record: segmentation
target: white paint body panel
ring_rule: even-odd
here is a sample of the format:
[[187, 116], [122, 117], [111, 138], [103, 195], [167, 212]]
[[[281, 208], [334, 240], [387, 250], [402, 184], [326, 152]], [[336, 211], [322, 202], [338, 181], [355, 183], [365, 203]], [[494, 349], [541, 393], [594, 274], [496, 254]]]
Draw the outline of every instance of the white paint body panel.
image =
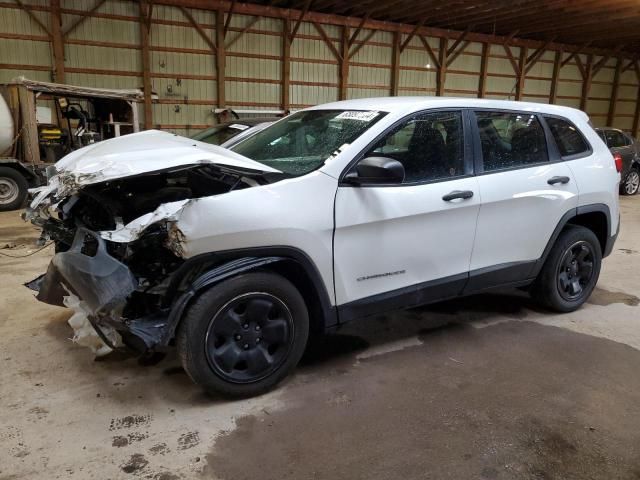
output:
[[[366, 187], [362, 188], [340, 187], [336, 199], [335, 263], [336, 267], [336, 297], [339, 304], [429, 281], [468, 272], [480, 202], [477, 178], [472, 177], [430, 184], [387, 187]], [[441, 197], [455, 190], [469, 190], [474, 192], [472, 199], [444, 202]]]
[[333, 227], [333, 206], [337, 184], [337, 180], [317, 171], [302, 177], [280, 181], [273, 184], [232, 191], [226, 194], [198, 199], [190, 202], [183, 208], [176, 224], [185, 236], [183, 247], [186, 258], [203, 253], [254, 247], [284, 246], [299, 249], [312, 259], [324, 282], [332, 302], [334, 302], [332, 245]]
[[3, 96], [0, 94], [0, 156], [8, 154], [13, 142], [14, 134], [14, 128], [12, 115], [6, 102]]
[[96, 143], [72, 152], [56, 163], [56, 170], [60, 173], [73, 176], [76, 183], [80, 185], [86, 185], [153, 172], [199, 164], [215, 164], [267, 172], [277, 172], [279, 171], [249, 159], [224, 148], [172, 134], [155, 130], [149, 130], [142, 132], [123, 136]]
[[[494, 173], [477, 176], [483, 203], [479, 213], [475, 244], [470, 267], [470, 271], [508, 263], [535, 260], [541, 256], [556, 226], [564, 214], [578, 205], [578, 193], [575, 181], [568, 166], [563, 162], [539, 166]], [[555, 176], [566, 176], [572, 179], [568, 184], [548, 185], [547, 180]]]

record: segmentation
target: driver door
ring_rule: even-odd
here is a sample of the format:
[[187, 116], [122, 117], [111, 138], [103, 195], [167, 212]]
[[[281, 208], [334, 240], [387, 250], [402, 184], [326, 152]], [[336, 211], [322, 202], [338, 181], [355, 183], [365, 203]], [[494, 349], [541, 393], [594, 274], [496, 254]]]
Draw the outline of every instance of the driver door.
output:
[[[390, 309], [421, 304], [459, 294], [467, 279], [480, 203], [478, 184], [474, 176], [469, 142], [465, 140], [464, 116], [461, 110], [413, 114], [401, 122], [361, 157], [382, 156], [394, 158], [404, 165], [405, 181], [391, 185], [374, 184], [355, 186], [340, 182], [335, 203], [334, 267], [337, 303], [343, 320]], [[453, 192], [466, 192], [457, 198], [447, 197]]]

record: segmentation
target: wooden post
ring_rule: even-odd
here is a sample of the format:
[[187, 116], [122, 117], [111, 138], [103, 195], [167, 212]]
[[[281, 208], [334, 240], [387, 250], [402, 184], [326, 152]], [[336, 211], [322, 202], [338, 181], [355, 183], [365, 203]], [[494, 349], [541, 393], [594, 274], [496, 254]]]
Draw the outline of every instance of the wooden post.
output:
[[141, 0], [139, 7], [139, 18], [141, 41], [141, 50], [143, 74], [144, 106], [144, 128], [149, 129], [153, 128], [152, 96], [151, 67], [150, 50], [149, 46], [150, 30], [150, 8], [147, 0]]
[[484, 98], [486, 94], [486, 84], [487, 78], [488, 62], [490, 53], [490, 49], [491, 45], [485, 42], [482, 46], [482, 52], [480, 72], [478, 91], [478, 98]]
[[220, 9], [216, 11], [216, 45], [217, 49], [216, 54], [216, 66], [217, 88], [217, 102], [218, 108], [226, 108], [225, 83], [225, 75], [226, 57], [224, 37], [224, 10]]
[[632, 129], [632, 133], [633, 137], [637, 138], [639, 134], [640, 116], [640, 85], [638, 88], [636, 99], [636, 108], [634, 113]]
[[281, 89], [281, 107], [286, 113], [290, 108], [290, 52], [291, 48], [290, 25], [290, 20], [286, 17], [283, 21], [282, 50], [282, 57], [281, 64], [282, 68], [281, 73], [282, 78]]
[[392, 49], [392, 62], [391, 81], [390, 96], [397, 96], [399, 89], [399, 77], [401, 49], [400, 48], [401, 33], [398, 31], [394, 32]]
[[516, 87], [516, 100], [521, 100], [524, 92], [526, 62], [527, 56], [527, 47], [520, 47], [520, 52], [518, 64], [517, 80]]
[[561, 67], [563, 52], [562, 50], [558, 50], [555, 54], [553, 70], [551, 82], [549, 99], [549, 103], [552, 104], [556, 103], [557, 95], [557, 89], [559, 74]]
[[623, 64], [623, 59], [620, 57], [618, 57], [615, 70], [609, 107], [607, 117], [607, 126], [613, 126], [614, 119], [616, 111], [619, 88], [620, 78], [622, 70]]
[[585, 65], [584, 72], [581, 97], [580, 102], [580, 110], [586, 111], [589, 93], [591, 86], [593, 74], [593, 55], [588, 55], [587, 60], [587, 64]]
[[50, 0], [50, 28], [54, 65], [53, 76], [53, 80], [58, 83], [65, 83], [64, 49], [64, 44], [61, 23], [62, 25], [60, 6], [60, 0]]
[[340, 55], [341, 55], [339, 67], [340, 68], [339, 77], [339, 100], [346, 100], [348, 92], [347, 87], [349, 72], [349, 41], [350, 37], [349, 32], [349, 27], [345, 25], [342, 29], [341, 48]]
[[438, 56], [439, 56], [439, 63], [437, 73], [436, 96], [444, 96], [444, 87], [446, 79], [447, 61], [447, 46], [448, 42], [446, 38], [441, 38], [440, 40]]

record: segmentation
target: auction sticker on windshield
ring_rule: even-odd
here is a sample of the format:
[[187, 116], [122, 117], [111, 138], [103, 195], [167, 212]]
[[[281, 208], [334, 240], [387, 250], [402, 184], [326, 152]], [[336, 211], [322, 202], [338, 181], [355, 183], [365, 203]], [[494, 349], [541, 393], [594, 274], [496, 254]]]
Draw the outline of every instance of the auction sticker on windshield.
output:
[[334, 118], [339, 119], [347, 119], [363, 121], [371, 121], [379, 115], [379, 111], [345, 111]]

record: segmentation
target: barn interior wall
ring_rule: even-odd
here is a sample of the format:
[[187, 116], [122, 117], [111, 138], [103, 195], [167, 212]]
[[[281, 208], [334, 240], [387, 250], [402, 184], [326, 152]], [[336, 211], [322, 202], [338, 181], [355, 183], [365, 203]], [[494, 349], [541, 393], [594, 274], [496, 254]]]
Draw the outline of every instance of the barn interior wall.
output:
[[[291, 42], [289, 70], [283, 69], [284, 23], [283, 19], [235, 14], [218, 21], [216, 11], [192, 9], [169, 5], [152, 5], [149, 41], [149, 74], [152, 87], [159, 97], [151, 106], [152, 126], [187, 135], [216, 122], [213, 110], [218, 107], [258, 110], [297, 109], [338, 99], [391, 95], [436, 95], [438, 91], [438, 67], [443, 41], [438, 38], [402, 33], [400, 41], [404, 44], [398, 60], [397, 86], [394, 93], [394, 32], [361, 29], [347, 50], [348, 77], [342, 80], [343, 31], [341, 26], [301, 21]], [[72, 27], [64, 39], [64, 81], [69, 84], [114, 88], [143, 88], [143, 67], [140, 4], [129, 0], [60, 0], [62, 32]], [[611, 125], [638, 134], [638, 64], [613, 56], [605, 60], [591, 79], [586, 100], [582, 98], [583, 71], [577, 63], [596, 65], [604, 56], [578, 54], [559, 69], [555, 90], [555, 103], [585, 109], [595, 125]], [[49, 0], [22, 1], [28, 12], [12, 0], [0, 1], [0, 83], [19, 76], [48, 81], [54, 80], [55, 63], [50, 32], [51, 9]], [[544, 51], [526, 71], [519, 90], [514, 64], [521, 56], [530, 57], [535, 50], [491, 44], [486, 61], [484, 97], [548, 103], [551, 98], [556, 51]], [[480, 97], [484, 45], [478, 42], [460, 42], [454, 52], [449, 52], [456, 40], [444, 40], [447, 65], [441, 94], [452, 96]], [[219, 36], [215, 26], [225, 25], [224, 100], [218, 98], [221, 89], [215, 50], [211, 46]], [[627, 68], [619, 74], [617, 99], [613, 99], [615, 72], [619, 61]], [[288, 95], [284, 95], [285, 81], [283, 72], [287, 72]], [[357, 32], [350, 27], [347, 39]]]

